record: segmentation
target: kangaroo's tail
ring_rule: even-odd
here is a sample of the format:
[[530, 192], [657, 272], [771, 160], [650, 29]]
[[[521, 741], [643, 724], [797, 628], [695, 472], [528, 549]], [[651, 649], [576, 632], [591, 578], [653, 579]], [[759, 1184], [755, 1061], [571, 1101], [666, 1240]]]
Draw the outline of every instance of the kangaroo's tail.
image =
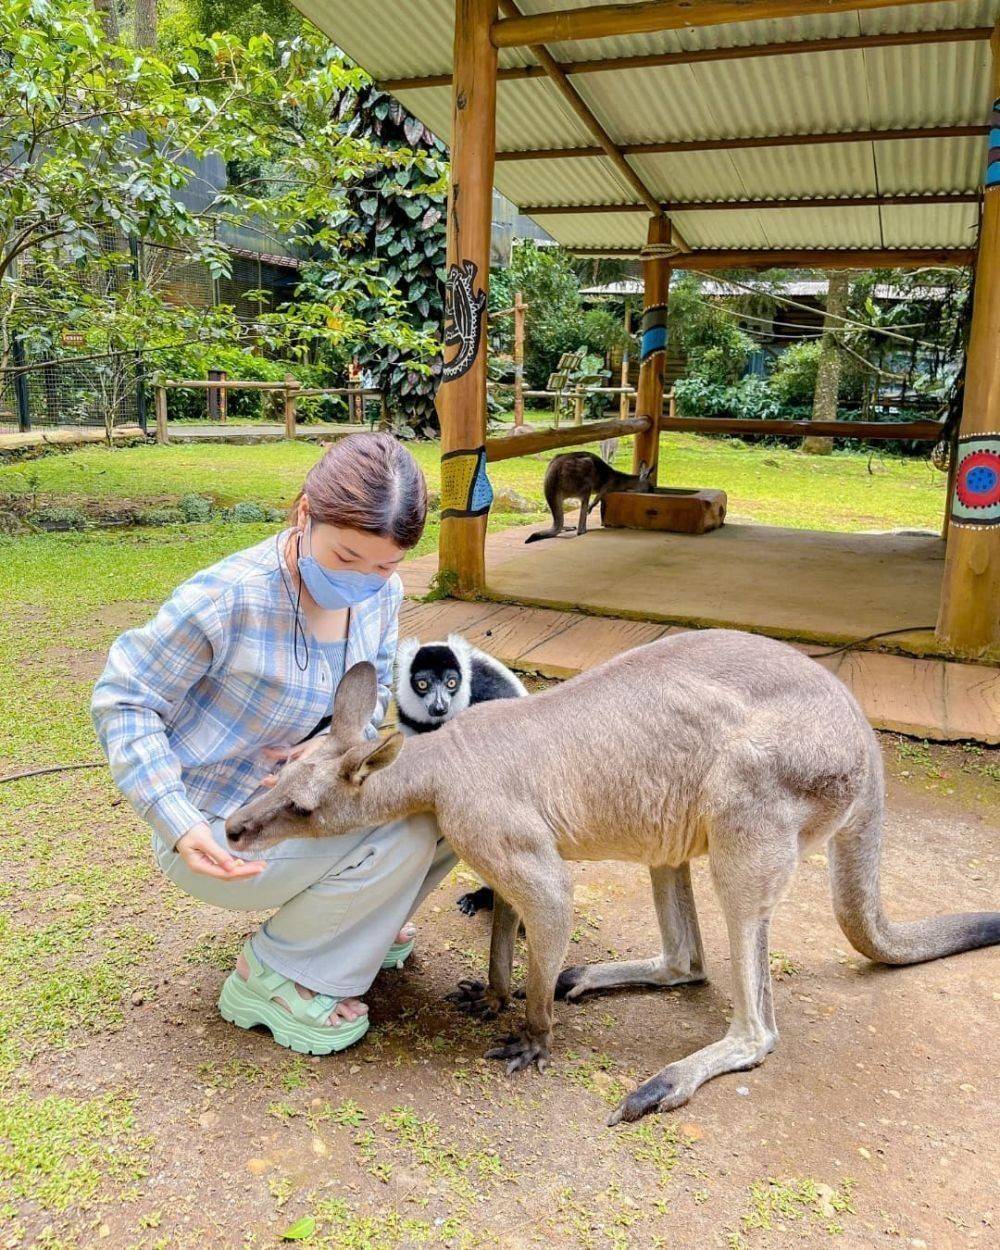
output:
[[879, 810], [859, 825], [853, 825], [838, 832], [830, 844], [831, 883], [835, 915], [846, 936], [856, 949], [873, 961], [894, 965], [914, 964], [977, 948], [1000, 943], [1000, 911], [941, 915], [923, 920], [903, 923], [890, 922], [882, 908], [879, 871], [882, 831], [882, 816]]

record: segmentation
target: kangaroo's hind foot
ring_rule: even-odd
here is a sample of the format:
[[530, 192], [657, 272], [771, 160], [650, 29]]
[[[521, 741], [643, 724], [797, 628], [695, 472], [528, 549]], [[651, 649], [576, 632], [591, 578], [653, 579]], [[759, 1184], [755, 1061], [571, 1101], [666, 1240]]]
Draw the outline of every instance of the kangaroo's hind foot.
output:
[[564, 968], [557, 981], [555, 995], [557, 999], [574, 1000], [589, 992], [635, 986], [652, 986], [665, 988], [707, 981], [702, 943], [690, 877], [690, 866], [686, 863], [675, 869], [667, 866], [650, 868], [650, 875], [654, 902], [661, 935], [661, 953], [653, 958], [629, 961], [614, 961]]

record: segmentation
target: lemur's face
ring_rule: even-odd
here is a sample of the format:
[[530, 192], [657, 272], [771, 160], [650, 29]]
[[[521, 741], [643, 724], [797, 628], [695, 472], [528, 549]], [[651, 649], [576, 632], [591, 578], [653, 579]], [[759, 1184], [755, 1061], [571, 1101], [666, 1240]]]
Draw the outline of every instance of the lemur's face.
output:
[[410, 687], [423, 706], [428, 719], [432, 721], [444, 721], [451, 711], [452, 702], [461, 684], [461, 675], [458, 669], [451, 666], [434, 666], [410, 670]]

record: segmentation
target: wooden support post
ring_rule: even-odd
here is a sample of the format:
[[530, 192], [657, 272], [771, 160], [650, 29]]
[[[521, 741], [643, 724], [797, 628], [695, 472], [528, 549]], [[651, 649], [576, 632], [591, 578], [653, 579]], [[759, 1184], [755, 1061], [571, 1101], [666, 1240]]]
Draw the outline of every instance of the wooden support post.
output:
[[514, 424], [516, 428], [523, 425], [524, 417], [524, 383], [523, 379], [524, 369], [524, 335], [525, 307], [521, 291], [516, 291], [514, 297]]
[[155, 389], [155, 410], [156, 432], [155, 436], [157, 444], [166, 444], [169, 440], [167, 428], [167, 389], [158, 385]]
[[637, 417], [648, 417], [651, 423], [649, 430], [635, 438], [633, 472], [638, 472], [642, 462], [652, 466], [651, 483], [656, 484], [659, 452], [660, 422], [662, 415], [664, 375], [667, 338], [667, 306], [670, 276], [670, 264], [667, 255], [655, 255], [655, 249], [671, 243], [671, 228], [669, 220], [662, 216], [650, 218], [647, 234], [647, 246], [654, 251], [643, 261], [644, 303], [640, 345], [640, 365], [635, 412]]
[[574, 393], [574, 426], [580, 426], [583, 424], [584, 412], [585, 392], [581, 387], [577, 387]]
[[300, 385], [292, 375], [286, 373], [285, 380], [283, 411], [284, 409], [284, 434], [285, 438], [294, 440], [296, 436], [296, 427], [297, 391]]
[[[1000, 155], [994, 136], [987, 159], [984, 201], [979, 238], [971, 332], [967, 356], [963, 407], [956, 450], [957, 464], [951, 501], [946, 556], [936, 637], [962, 655], [1000, 654], [1000, 349]], [[1000, 132], [1000, 22], [996, 24], [992, 41], [992, 137]]]
[[[627, 338], [623, 347], [620, 380], [621, 388], [628, 388], [628, 380], [630, 360], [631, 310], [626, 298], [624, 321], [624, 328]], [[629, 396], [623, 392], [620, 398], [619, 414], [621, 420], [627, 419], [629, 415]]]
[[489, 35], [497, 16], [497, 0], [455, 0], [452, 100], [451, 169], [447, 217], [447, 261], [444, 371], [436, 402], [440, 420], [442, 460], [439, 583], [457, 595], [472, 597], [484, 588], [487, 514], [492, 498], [485, 467], [487, 372], [485, 317], [489, 277], [495, 137], [497, 52]]

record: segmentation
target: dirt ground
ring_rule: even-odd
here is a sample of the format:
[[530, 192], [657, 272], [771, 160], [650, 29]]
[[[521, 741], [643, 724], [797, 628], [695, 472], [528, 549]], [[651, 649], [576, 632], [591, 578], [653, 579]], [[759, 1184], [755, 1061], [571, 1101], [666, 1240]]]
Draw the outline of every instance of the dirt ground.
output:
[[[711, 983], [673, 991], [627, 991], [558, 1006], [555, 1063], [548, 1073], [508, 1077], [481, 1056], [497, 1027], [468, 1021], [443, 999], [459, 978], [484, 972], [489, 919], [462, 917], [454, 903], [470, 880], [457, 871], [421, 910], [418, 952], [402, 972], [382, 973], [369, 995], [373, 1027], [364, 1043], [338, 1057], [304, 1060], [222, 1022], [215, 996], [252, 918], [212, 910], [180, 896], [151, 869], [146, 835], [99, 772], [49, 782], [49, 806], [11, 805], [1, 897], [13, 932], [28, 932], [40, 967], [67, 916], [95, 872], [106, 899], [86, 902], [84, 945], [115, 1001], [97, 1019], [50, 979], [30, 986], [34, 1001], [68, 1011], [63, 1032], [22, 1040], [34, 1017], [5, 1015], [20, 1057], [0, 1141], [0, 1246], [161, 1248], [307, 1246], [388, 1250], [398, 1246], [595, 1247], [986, 1247], [1000, 1244], [996, 1148], [1000, 1027], [1000, 950], [986, 950], [907, 970], [875, 968], [851, 950], [831, 916], [824, 856], [809, 858], [777, 916], [772, 938], [780, 1045], [760, 1069], [715, 1080], [678, 1112], [612, 1130], [604, 1124], [610, 1108], [633, 1083], [724, 1032], [728, 1009], [728, 949], [704, 863], [694, 871]], [[997, 906], [1000, 805], [996, 758], [885, 738], [891, 802], [883, 890], [894, 917]], [[579, 866], [571, 962], [651, 953], [656, 931], [644, 872], [631, 865]], [[44, 855], [32, 841], [32, 829], [62, 811], [62, 838]]]

